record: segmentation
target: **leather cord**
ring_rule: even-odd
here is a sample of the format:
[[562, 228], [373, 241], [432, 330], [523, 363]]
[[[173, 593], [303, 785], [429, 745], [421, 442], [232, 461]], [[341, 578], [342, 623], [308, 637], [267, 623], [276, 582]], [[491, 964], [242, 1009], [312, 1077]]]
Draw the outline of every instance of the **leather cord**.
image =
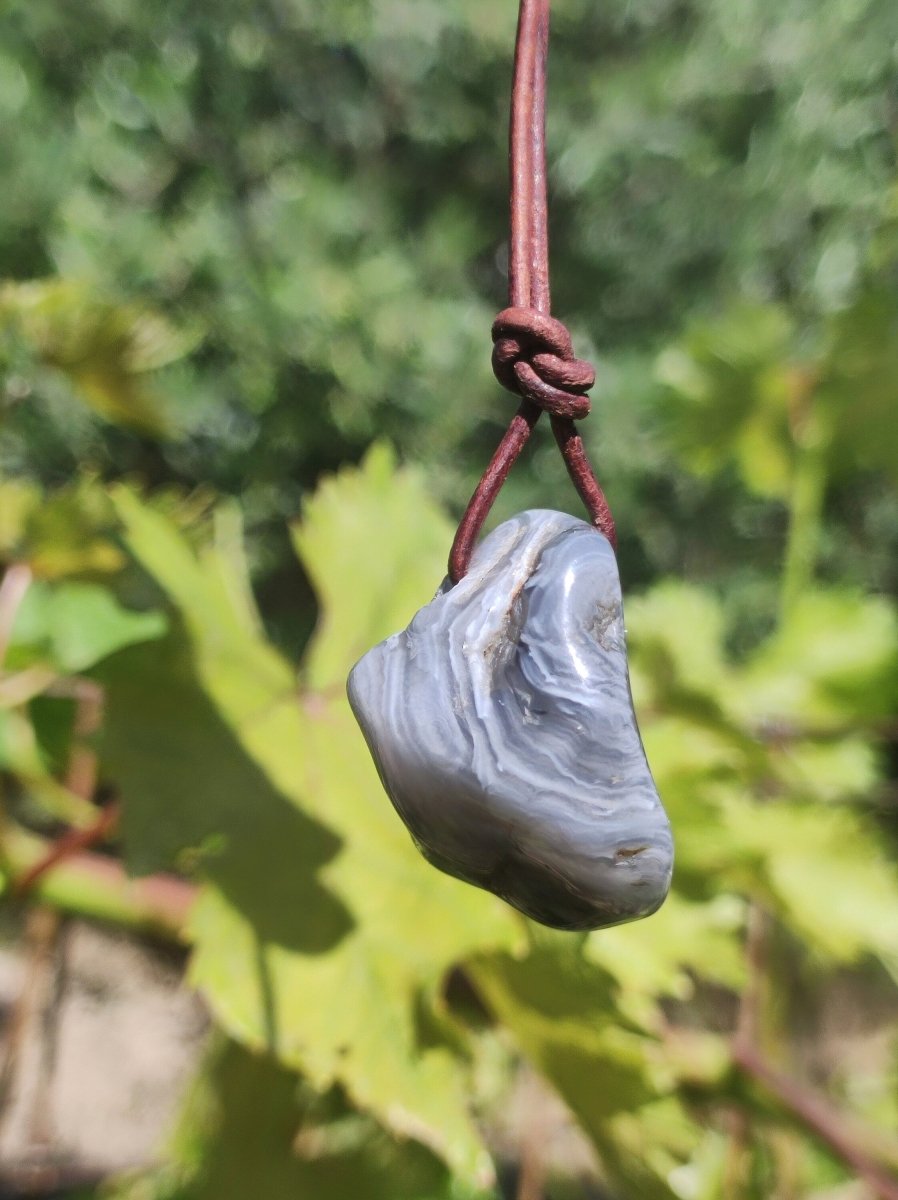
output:
[[493, 324], [493, 370], [501, 385], [521, 397], [520, 405], [476, 488], [459, 525], [449, 557], [449, 577], [456, 583], [466, 574], [479, 532], [502, 486], [542, 412], [549, 413], [552, 430], [572, 480], [596, 528], [616, 546], [614, 523], [605, 496], [595, 477], [575, 422], [589, 414], [590, 402], [587, 393], [596, 379], [592, 365], [574, 357], [570, 335], [563, 324], [551, 316], [549, 271], [545, 135], [545, 109], [550, 0], [520, 0], [510, 119], [510, 209], [509, 306], [499, 313]]

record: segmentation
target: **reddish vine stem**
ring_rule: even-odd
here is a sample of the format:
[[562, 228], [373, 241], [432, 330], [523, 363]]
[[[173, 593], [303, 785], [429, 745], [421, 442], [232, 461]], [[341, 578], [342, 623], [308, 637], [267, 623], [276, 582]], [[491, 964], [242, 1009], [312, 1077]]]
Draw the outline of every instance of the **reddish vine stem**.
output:
[[[88, 740], [100, 729], [103, 717], [104, 699], [103, 689], [89, 680], [79, 678], [75, 682], [76, 712], [72, 743], [65, 782], [69, 791], [88, 802], [92, 802], [97, 782], [97, 755]], [[26, 896], [46, 874], [74, 855], [91, 848], [111, 836], [117, 828], [120, 816], [120, 805], [117, 800], [98, 810], [95, 820], [85, 827], [67, 830], [48, 846], [45, 855], [15, 880], [12, 891], [19, 898]]]
[[120, 804], [112, 801], [99, 811], [96, 821], [86, 828], [69, 830], [49, 845], [44, 856], [15, 879], [12, 890], [14, 895], [20, 899], [32, 891], [42, 878], [61, 863], [94, 846], [103, 841], [115, 831], [120, 817]]
[[739, 1069], [764, 1087], [787, 1110], [865, 1182], [878, 1200], [898, 1200], [898, 1177], [871, 1154], [851, 1131], [846, 1117], [826, 1101], [768, 1063], [756, 1046], [738, 1037], [732, 1048], [733, 1060]]
[[549, 317], [551, 306], [548, 245], [548, 214], [545, 143], [545, 106], [550, 0], [521, 0], [516, 45], [510, 121], [510, 204], [509, 305], [494, 324], [493, 368], [502, 385], [522, 396], [520, 406], [478, 484], [459, 525], [449, 558], [449, 576], [456, 583], [466, 574], [477, 538], [495, 499], [543, 410], [550, 413], [552, 430], [572, 480], [594, 524], [615, 546], [615, 530], [608, 504], [592, 470], [573, 420], [586, 415], [590, 407], [585, 394], [595, 378], [590, 366], [574, 358], [567, 330]]
[[[758, 903], [754, 901], [750, 907], [746, 946], [747, 982], [741, 1000], [738, 1020], [731, 1051], [734, 1065], [776, 1098], [779, 1104], [863, 1180], [879, 1200], [898, 1200], [898, 1178], [864, 1143], [861, 1133], [852, 1127], [852, 1122], [825, 1099], [775, 1067], [761, 1050], [763, 997], [768, 968], [767, 963], [768, 917]], [[747, 1131], [748, 1112], [743, 1112], [743, 1123], [736, 1128]]]

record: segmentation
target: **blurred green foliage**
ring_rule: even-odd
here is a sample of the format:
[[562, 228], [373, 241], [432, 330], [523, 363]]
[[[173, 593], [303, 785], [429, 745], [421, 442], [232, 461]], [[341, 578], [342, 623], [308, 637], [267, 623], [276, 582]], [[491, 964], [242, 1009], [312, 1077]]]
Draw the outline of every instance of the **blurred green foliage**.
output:
[[[357, 455], [379, 433], [429, 469], [433, 492], [456, 506], [464, 500], [511, 409], [488, 371], [488, 324], [504, 297], [506, 110], [516, 5], [456, 0], [316, 5], [298, 0], [231, 1], [218, 7], [93, 0], [76, 11], [15, 2], [5, 7], [0, 65], [0, 156], [14, 185], [0, 215], [0, 260], [15, 280], [60, 279], [41, 303], [59, 313], [52, 346], [62, 350], [76, 325], [65, 307], [79, 288], [85, 298], [82, 327], [111, 304], [165, 313], [178, 335], [153, 332], [171, 364], [154, 379], [155, 412], [177, 425], [179, 436], [160, 444], [71, 409], [71, 358], [47, 373], [47, 337], [30, 347], [8, 333], [3, 465], [56, 484], [88, 465], [107, 477], [138, 471], [150, 482], [210, 483], [242, 498], [253, 565], [275, 633], [296, 653], [299, 642], [280, 592], [285, 579], [283, 526], [319, 473]], [[832, 508], [833, 535], [822, 548], [834, 574], [848, 569], [879, 586], [894, 587], [896, 507], [873, 469], [896, 454], [888, 385], [894, 334], [894, 5], [888, 0], [660, 0], [560, 0], [554, 6], [549, 128], [555, 306], [572, 328], [579, 354], [598, 358], [596, 413], [583, 427], [619, 513], [625, 574], [639, 583], [673, 567], [720, 581], [752, 608], [777, 557], [784, 522], [780, 502], [745, 504], [731, 474], [696, 481], [658, 435], [668, 401], [651, 377], [654, 354], [690, 322], [723, 322], [748, 345], [764, 342], [784, 370], [838, 357], [839, 404], [872, 409], [883, 437], [863, 439], [864, 422], [848, 420], [860, 443], [848, 501]], [[502, 512], [556, 502], [566, 485], [553, 448], [542, 439], [512, 478]], [[109, 376], [123, 382], [134, 425], [147, 417], [142, 375], [131, 377], [136, 316], [123, 314], [106, 325]], [[774, 454], [783, 401], [772, 397], [763, 429], [746, 429]], [[868, 333], [850, 356], [837, 349], [854, 313]], [[739, 549], [733, 521], [754, 540], [750, 563]], [[754, 468], [775, 496], [776, 462]], [[78, 352], [89, 360], [92, 342], [89, 328]]]
[[[650, 922], [578, 938], [549, 933], [423, 864], [385, 798], [343, 695], [345, 672], [371, 643], [401, 627], [439, 584], [456, 515], [510, 412], [488, 372], [488, 326], [504, 295], [506, 102], [516, 6], [460, 0], [269, 0], [186, 5], [93, 0], [77, 9], [11, 2], [0, 17], [0, 150], [11, 184], [0, 215], [0, 760], [4, 800], [0, 863], [7, 886], [20, 871], [24, 835], [87, 826], [106, 791], [122, 797], [121, 851], [135, 876], [176, 871], [200, 887], [182, 935], [192, 943], [190, 977], [209, 1002], [219, 1029], [161, 1169], [110, 1186], [128, 1200], [287, 1197], [483, 1200], [497, 1195], [488, 1132], [523, 1055], [559, 1093], [594, 1150], [601, 1187], [620, 1200], [823, 1197], [850, 1174], [825, 1137], [741, 1070], [731, 1037], [751, 1008], [772, 1063], [819, 1083], [867, 1124], [868, 1153], [895, 1171], [896, 1071], [886, 1055], [875, 1072], [843, 1056], [824, 1070], [814, 1034], [835, 979], [895, 1003], [898, 973], [894, 726], [898, 699], [898, 422], [898, 212], [895, 142], [897, 17], [893, 0], [559, 0], [554, 7], [549, 129], [555, 309], [601, 368], [594, 415], [583, 429], [619, 522], [636, 701], [650, 759], [676, 831], [678, 858], [672, 898]], [[551, 439], [536, 437], [496, 510], [574, 503]], [[88, 737], [99, 755], [99, 789], [84, 796], [70, 769]], [[102, 727], [85, 727], [84, 702], [103, 695]], [[586, 1183], [550, 1179], [551, 1196], [585, 1195]], [[77, 909], [77, 887], [56, 899]]]

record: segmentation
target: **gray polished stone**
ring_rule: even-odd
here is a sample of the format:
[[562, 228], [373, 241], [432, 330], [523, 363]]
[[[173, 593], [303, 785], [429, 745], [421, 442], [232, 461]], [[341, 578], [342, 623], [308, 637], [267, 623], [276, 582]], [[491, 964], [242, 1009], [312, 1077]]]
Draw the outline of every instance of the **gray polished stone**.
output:
[[424, 856], [443, 871], [493, 891], [537, 921], [564, 929], [592, 929], [649, 915], [664, 901], [670, 882], [673, 852], [670, 828], [645, 757], [631, 701], [619, 578], [614, 554], [607, 540], [586, 522], [562, 513], [534, 509], [503, 523], [476, 548], [468, 575], [454, 587], [447, 582], [407, 628], [374, 648], [352, 669], [348, 696], [390, 797]]

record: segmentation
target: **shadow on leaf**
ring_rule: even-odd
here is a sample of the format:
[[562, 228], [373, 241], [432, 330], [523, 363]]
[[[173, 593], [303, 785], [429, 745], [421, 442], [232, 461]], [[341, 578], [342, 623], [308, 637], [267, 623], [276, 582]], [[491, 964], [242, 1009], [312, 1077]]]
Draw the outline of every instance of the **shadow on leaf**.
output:
[[[351, 930], [354, 921], [343, 904], [317, 880], [317, 872], [336, 855], [342, 844], [338, 836], [300, 811], [274, 784], [242, 746], [235, 731], [222, 718], [196, 678], [185, 634], [177, 629], [163, 641], [129, 649], [109, 659], [97, 675], [107, 691], [107, 713], [100, 744], [102, 772], [119, 789], [123, 802], [123, 832], [129, 868], [136, 874], [187, 868], [212, 884], [252, 924], [259, 941], [310, 954], [325, 953]], [[303, 747], [295, 746], [298, 769]]]

